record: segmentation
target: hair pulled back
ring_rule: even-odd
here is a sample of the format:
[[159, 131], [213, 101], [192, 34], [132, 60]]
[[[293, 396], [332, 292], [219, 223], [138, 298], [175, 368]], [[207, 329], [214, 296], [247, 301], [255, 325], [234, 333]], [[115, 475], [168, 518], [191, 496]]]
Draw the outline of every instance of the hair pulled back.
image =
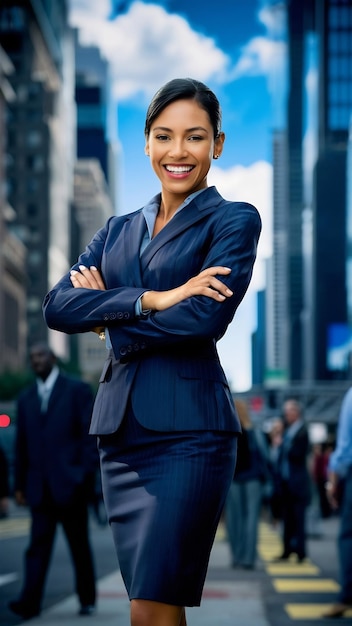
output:
[[148, 138], [152, 124], [162, 111], [170, 104], [181, 99], [194, 99], [199, 105], [203, 109], [207, 112], [212, 126], [214, 130], [214, 139], [219, 136], [221, 129], [221, 110], [219, 102], [215, 94], [203, 83], [194, 79], [188, 78], [177, 78], [168, 82], [159, 89], [153, 97], [146, 114], [145, 131], [146, 138]]

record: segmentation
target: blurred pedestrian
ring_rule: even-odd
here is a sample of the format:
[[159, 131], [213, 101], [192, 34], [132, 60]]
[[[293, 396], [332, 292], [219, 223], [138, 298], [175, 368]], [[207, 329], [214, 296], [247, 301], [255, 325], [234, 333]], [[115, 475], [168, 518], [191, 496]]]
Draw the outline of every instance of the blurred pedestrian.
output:
[[21, 393], [17, 405], [17, 430], [15, 450], [15, 498], [18, 505], [30, 507], [31, 519], [31, 529], [29, 545], [25, 554], [25, 569], [22, 590], [18, 599], [10, 602], [9, 607], [13, 612], [25, 619], [38, 615], [41, 610], [44, 587], [52, 551], [57, 525], [61, 524], [66, 537], [74, 566], [76, 589], [80, 604], [80, 615], [89, 615], [94, 611], [96, 596], [94, 567], [88, 531], [88, 489], [92, 482], [92, 475], [96, 471], [97, 455], [95, 439], [87, 434], [93, 405], [93, 396], [90, 386], [86, 383], [69, 377], [60, 372], [54, 354], [46, 344], [39, 343], [30, 348], [30, 363], [37, 378], [35, 383]]
[[109, 350], [95, 404], [91, 431], [99, 435], [104, 498], [114, 538], [122, 575], [131, 601], [131, 623], [135, 626], [186, 626], [185, 606], [199, 606], [214, 538], [234, 470], [239, 424], [226, 378], [219, 361], [216, 345], [225, 332], [250, 283], [261, 225], [258, 211], [248, 203], [225, 201], [214, 187], [208, 187], [207, 177], [212, 161], [221, 156], [225, 137], [221, 129], [221, 111], [217, 97], [206, 85], [190, 78], [172, 80], [158, 90], [148, 108], [145, 126], [145, 151], [160, 182], [161, 192], [138, 211], [111, 219], [95, 236], [72, 269], [44, 299], [44, 314], [49, 326], [69, 333], [94, 331], [106, 338]]
[[268, 434], [268, 456], [269, 472], [270, 476], [269, 483], [269, 487], [267, 499], [270, 515], [272, 525], [275, 526], [282, 520], [282, 496], [281, 481], [280, 466], [279, 462], [281, 445], [282, 445], [284, 428], [283, 420], [278, 417], [272, 421], [271, 427]]
[[254, 429], [251, 420], [248, 407], [244, 401], [236, 400], [235, 404], [242, 428], [242, 433], [239, 437], [238, 443], [236, 467], [232, 483], [227, 497], [225, 509], [225, 518], [227, 533], [231, 551], [232, 561], [232, 567], [242, 567], [246, 569], [253, 569], [256, 563], [258, 530], [264, 486], [269, 477], [267, 444], [263, 434], [260, 430]]
[[307, 429], [302, 417], [302, 409], [300, 403], [295, 399], [291, 398], [284, 401], [283, 412], [285, 427], [283, 439], [280, 449], [279, 457], [280, 477], [282, 501], [283, 541], [283, 552], [275, 561], [287, 560], [292, 553], [296, 553], [298, 562], [302, 562], [306, 556], [306, 530], [305, 526], [306, 510], [310, 501], [310, 478], [307, 465], [309, 450], [309, 439]]
[[7, 457], [5, 451], [3, 447], [0, 442], [0, 519], [8, 518], [9, 510], [9, 495], [10, 490], [9, 485], [9, 465]]
[[338, 550], [340, 573], [340, 589], [337, 602], [322, 616], [328, 618], [339, 618], [352, 608], [352, 387], [345, 394], [342, 404], [338, 421], [337, 440], [336, 447], [329, 459], [327, 492], [331, 506], [340, 512], [340, 525], [338, 539]]
[[319, 510], [321, 518], [324, 519], [328, 518], [331, 514], [331, 506], [328, 499], [326, 487], [328, 480], [328, 471], [329, 459], [331, 451], [330, 446], [324, 443], [314, 444], [312, 450], [311, 471], [319, 502]]

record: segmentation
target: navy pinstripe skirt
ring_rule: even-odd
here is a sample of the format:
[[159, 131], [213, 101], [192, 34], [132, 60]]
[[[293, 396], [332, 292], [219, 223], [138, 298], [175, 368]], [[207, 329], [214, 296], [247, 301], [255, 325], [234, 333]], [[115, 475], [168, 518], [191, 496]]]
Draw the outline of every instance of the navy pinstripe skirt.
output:
[[101, 461], [103, 489], [106, 508], [113, 535], [122, 576], [130, 599], [138, 598], [182, 606], [199, 606], [211, 551], [217, 527], [234, 471], [237, 445], [236, 433], [221, 433], [214, 431], [159, 432], [146, 429], [138, 424], [130, 405], [119, 431], [111, 435], [100, 436], [98, 442]]

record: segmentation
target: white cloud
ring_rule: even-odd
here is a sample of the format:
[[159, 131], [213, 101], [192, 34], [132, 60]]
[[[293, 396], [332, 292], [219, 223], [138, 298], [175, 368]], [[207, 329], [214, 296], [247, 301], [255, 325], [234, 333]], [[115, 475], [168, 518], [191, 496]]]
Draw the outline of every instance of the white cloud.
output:
[[248, 390], [251, 385], [251, 336], [257, 327], [256, 312], [256, 291], [265, 288], [265, 259], [271, 255], [272, 247], [272, 165], [264, 161], [259, 161], [247, 167], [237, 165], [227, 170], [223, 170], [216, 166], [212, 166], [208, 176], [208, 184], [214, 184], [222, 195], [229, 200], [249, 202], [257, 207], [262, 219], [262, 232], [259, 243], [257, 259], [254, 268], [253, 277], [248, 291], [225, 335], [219, 343], [219, 354], [226, 374], [233, 390], [238, 392]]
[[215, 80], [219, 82], [227, 80], [227, 69], [231, 60], [216, 44], [214, 40], [194, 31], [183, 17], [176, 14], [169, 14], [159, 5], [137, 1], [132, 4], [128, 12], [111, 21], [107, 21], [110, 3], [105, 0], [101, 3], [93, 0], [72, 0], [71, 23], [80, 29], [80, 42], [84, 45], [98, 46], [102, 54], [110, 63], [115, 96], [120, 100], [127, 99], [142, 94], [149, 98], [161, 84], [175, 77], [191, 76], [203, 81]]
[[233, 78], [236, 79], [247, 75], [254, 76], [263, 75], [270, 76], [275, 72], [282, 69], [286, 52], [286, 44], [282, 41], [278, 41], [265, 37], [255, 37], [250, 40], [243, 48], [239, 59], [233, 71]]
[[[232, 72], [232, 77], [234, 80], [247, 76], [266, 76], [269, 90], [276, 99], [284, 97], [286, 82], [287, 45], [286, 40], [286, 11], [285, 4], [279, 1], [275, 5], [271, 2], [263, 6], [258, 13], [258, 20], [264, 27], [266, 32], [264, 36], [258, 36], [251, 39], [243, 46], [238, 60]], [[275, 116], [277, 122], [277, 113]]]
[[284, 1], [280, 1], [275, 4], [271, 2], [261, 8], [258, 14], [258, 19], [265, 27], [270, 38], [283, 40], [286, 36], [286, 9]]
[[259, 161], [247, 167], [241, 165], [237, 165], [227, 170], [223, 170], [216, 166], [212, 167], [207, 178], [210, 185], [214, 184], [222, 195], [229, 200], [248, 202], [256, 206], [261, 216], [262, 222], [262, 231], [258, 248], [258, 256], [251, 286], [252, 289], [260, 289], [264, 287], [265, 278], [264, 260], [272, 255], [272, 165], [265, 161]]

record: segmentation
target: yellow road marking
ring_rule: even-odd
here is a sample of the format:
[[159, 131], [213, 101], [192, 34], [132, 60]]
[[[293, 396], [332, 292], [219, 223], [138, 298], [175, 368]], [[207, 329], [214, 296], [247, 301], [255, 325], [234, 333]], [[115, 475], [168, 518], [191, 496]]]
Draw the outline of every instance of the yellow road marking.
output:
[[29, 518], [23, 518], [13, 519], [8, 519], [0, 521], [0, 540], [12, 537], [19, 536], [26, 536], [29, 532], [30, 522]]
[[272, 564], [266, 565], [266, 570], [269, 575], [274, 576], [308, 576], [319, 575], [320, 571], [318, 567], [313, 564], [308, 562], [309, 563], [297, 564]]
[[[284, 607], [290, 618], [299, 620], [300, 619], [306, 620], [311, 619], [322, 619], [322, 615], [328, 610], [331, 604], [286, 604]], [[352, 617], [352, 610], [348, 610], [344, 615], [344, 617]]]
[[312, 592], [335, 592], [339, 591], [340, 587], [338, 583], [332, 579], [319, 579], [315, 580], [309, 579], [302, 579], [298, 580], [288, 579], [272, 579], [275, 590], [281, 593]]

